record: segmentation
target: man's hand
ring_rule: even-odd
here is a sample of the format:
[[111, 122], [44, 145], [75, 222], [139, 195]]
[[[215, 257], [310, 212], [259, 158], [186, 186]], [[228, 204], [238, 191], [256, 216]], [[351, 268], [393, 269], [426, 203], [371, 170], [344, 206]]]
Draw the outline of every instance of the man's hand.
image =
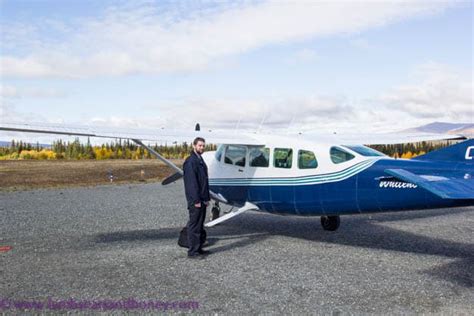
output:
[[194, 204], [194, 205], [196, 208], [200, 208], [201, 207], [201, 203], [199, 202], [197, 203]]

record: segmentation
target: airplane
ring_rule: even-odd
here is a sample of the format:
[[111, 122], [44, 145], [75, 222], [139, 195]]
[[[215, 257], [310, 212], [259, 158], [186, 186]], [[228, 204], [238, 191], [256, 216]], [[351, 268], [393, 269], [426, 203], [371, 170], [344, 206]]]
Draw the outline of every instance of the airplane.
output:
[[[324, 230], [335, 231], [340, 227], [340, 215], [396, 211], [402, 211], [474, 205], [474, 139], [467, 139], [461, 135], [425, 134], [390, 134], [350, 135], [307, 133], [288, 134], [217, 131], [201, 131], [197, 123], [195, 130], [159, 129], [125, 129], [33, 123], [0, 123], [0, 130], [9, 131], [123, 139], [129, 139], [142, 146], [176, 172], [162, 181], [163, 186], [181, 179], [184, 171], [144, 143], [154, 141], [190, 142], [197, 136], [205, 138], [206, 143], [219, 144], [216, 150], [204, 152], [202, 156], [208, 167], [210, 194], [214, 204], [211, 210], [211, 218], [204, 226], [211, 227], [247, 211], [257, 211], [281, 215], [318, 216]], [[451, 139], [465, 141], [410, 159], [394, 159], [365, 145], [390, 144]], [[220, 203], [232, 206], [230, 211], [221, 216]]]

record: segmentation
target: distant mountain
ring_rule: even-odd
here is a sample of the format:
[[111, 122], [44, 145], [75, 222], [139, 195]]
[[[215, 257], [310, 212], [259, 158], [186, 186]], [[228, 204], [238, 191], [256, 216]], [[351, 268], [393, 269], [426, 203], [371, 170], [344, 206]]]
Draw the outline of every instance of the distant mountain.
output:
[[11, 142], [4, 141], [0, 141], [0, 147], [9, 147], [11, 143]]
[[[0, 147], [10, 147], [11, 141], [0, 141]], [[40, 144], [39, 143], [40, 147], [45, 148], [51, 148], [51, 145], [49, 144]], [[36, 143], [31, 143], [31, 146], [35, 147], [36, 145]]]
[[403, 132], [416, 132], [431, 133], [452, 134], [456, 134], [473, 137], [474, 133], [474, 123], [457, 123], [435, 122], [432, 123], [428, 124], [417, 127], [404, 130]]

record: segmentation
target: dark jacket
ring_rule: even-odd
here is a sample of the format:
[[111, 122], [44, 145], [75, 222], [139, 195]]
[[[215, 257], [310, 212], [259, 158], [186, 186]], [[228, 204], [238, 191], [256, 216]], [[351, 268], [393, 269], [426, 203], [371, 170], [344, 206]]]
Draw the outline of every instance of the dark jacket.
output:
[[186, 199], [189, 207], [197, 203], [201, 202], [206, 202], [210, 200], [209, 188], [208, 173], [207, 166], [202, 158], [199, 157], [193, 150], [191, 154], [185, 161], [183, 165], [183, 171], [184, 173], [183, 178], [184, 182]]

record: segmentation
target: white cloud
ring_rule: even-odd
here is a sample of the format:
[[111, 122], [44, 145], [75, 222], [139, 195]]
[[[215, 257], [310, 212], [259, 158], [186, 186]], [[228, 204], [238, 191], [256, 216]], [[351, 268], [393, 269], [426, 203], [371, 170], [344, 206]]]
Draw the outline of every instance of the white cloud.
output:
[[350, 106], [345, 105], [343, 100], [339, 97], [310, 96], [298, 98], [232, 99], [198, 99], [182, 101], [181, 104], [173, 104], [166, 107], [160, 107], [160, 117], [167, 119], [162, 124], [168, 125], [186, 127], [192, 126], [199, 121], [204, 128], [221, 128], [232, 129], [236, 127], [255, 130], [261, 126], [274, 129], [283, 128], [296, 124], [311, 127], [317, 126], [323, 122], [341, 119], [347, 119], [353, 110]]
[[117, 126], [142, 127], [160, 127], [193, 128], [198, 121], [204, 129], [222, 128], [227, 129], [244, 129], [257, 130], [260, 126], [271, 131], [290, 128], [298, 131], [363, 132], [387, 132], [401, 130], [437, 121], [456, 122], [474, 122], [473, 94], [474, 90], [472, 80], [469, 74], [443, 64], [427, 63], [416, 68], [412, 76], [407, 78], [407, 82], [386, 91], [363, 100], [351, 99], [346, 96], [328, 96], [314, 95], [290, 98], [232, 99], [188, 99], [173, 103], [167, 102], [166, 106], [159, 104], [146, 110], [156, 110], [160, 117], [143, 119], [139, 118], [123, 118], [115, 117], [95, 119], [95, 123]]
[[68, 95], [61, 91], [51, 88], [26, 87], [19, 88], [11, 85], [0, 84], [0, 98], [3, 99], [29, 98], [60, 98], [65, 97]]
[[14, 98], [18, 97], [18, 91], [16, 87], [8, 85], [1, 85], [0, 83], [0, 97], [3, 98]]
[[381, 95], [379, 99], [386, 107], [386, 109], [402, 112], [414, 118], [436, 120], [441, 119], [462, 122], [474, 122], [474, 103], [473, 94], [474, 88], [471, 73], [460, 71], [446, 65], [430, 62], [418, 67], [413, 75], [413, 79], [414, 83], [401, 85]]
[[350, 41], [350, 44], [355, 47], [362, 50], [369, 50], [375, 47], [366, 39], [364, 38], [355, 38]]
[[[437, 121], [458, 122], [474, 122], [473, 82], [471, 73], [448, 65], [430, 62], [417, 66], [404, 83], [363, 100], [351, 99], [347, 96], [334, 96], [310, 95], [299, 97], [280, 97], [253, 99], [190, 98], [172, 102], [168, 101], [157, 102], [143, 110], [157, 113], [156, 117], [92, 117], [81, 122], [73, 123], [126, 127], [171, 128], [192, 128], [196, 122], [200, 122], [202, 127], [206, 129], [224, 128], [229, 129], [235, 128], [257, 130], [263, 121], [263, 128], [273, 130], [290, 128], [304, 131], [311, 130], [316, 131], [359, 132], [396, 131]], [[54, 90], [44, 90], [36, 88], [20, 88], [9, 85], [0, 85], [0, 116], [3, 121], [42, 121], [46, 119], [32, 113], [21, 113], [15, 111], [14, 102], [23, 97], [59, 97], [64, 95]], [[48, 122], [59, 122], [57, 117], [48, 117]]]
[[319, 55], [318, 54], [314, 49], [304, 48], [305, 49], [296, 50], [289, 60], [289, 63], [303, 63], [312, 62], [318, 59]]
[[102, 16], [69, 22], [47, 20], [33, 25], [23, 21], [22, 25], [5, 25], [2, 32], [3, 39], [16, 38], [7, 47], [10, 53], [1, 57], [1, 69], [3, 77], [56, 77], [77, 78], [101, 75], [116, 76], [137, 73], [157, 73], [201, 70], [219, 59], [253, 50], [267, 45], [290, 42], [331, 35], [356, 33], [405, 19], [440, 12], [449, 5], [445, 2], [412, 1], [340, 2], [287, 2], [270, 1], [254, 4], [221, 4], [212, 9], [188, 10], [192, 3], [188, 3], [176, 11], [163, 11], [154, 4], [149, 3], [109, 8]]
[[[351, 99], [346, 96], [334, 96], [311, 95], [299, 97], [280, 97], [253, 99], [242, 99], [234, 98], [222, 99], [190, 98], [172, 102], [168, 100], [156, 103], [143, 109], [158, 114], [154, 117], [122, 117], [118, 116], [102, 117], [92, 116], [84, 121], [72, 123], [119, 127], [176, 128], [193, 128], [198, 121], [204, 129], [243, 129], [256, 130], [260, 127], [264, 130], [292, 129], [301, 131], [360, 132], [384, 132], [401, 130], [437, 121], [458, 122], [474, 122], [473, 83], [470, 74], [443, 64], [427, 63], [416, 68], [406, 82], [386, 91], [363, 100]], [[10, 86], [3, 86], [1, 95], [7, 95], [11, 98], [2, 98], [0, 113], [6, 121], [42, 120], [32, 113], [19, 113], [15, 111], [12, 103], [7, 101], [14, 101], [14, 97], [20, 94], [17, 88]], [[49, 122], [58, 122], [56, 117], [48, 117]]]
[[44, 121], [48, 120], [43, 116], [37, 113], [25, 112], [21, 112], [17, 110], [14, 103], [6, 99], [0, 98], [0, 122], [13, 122]]
[[[49, 88], [27, 87], [19, 88], [15, 86], [2, 84], [0, 82], [0, 123], [9, 123], [16, 122], [20, 123], [35, 122], [55, 122], [59, 123], [58, 119], [43, 116], [40, 109], [36, 109], [32, 112], [18, 111], [18, 104], [22, 98], [32, 98], [36, 99], [41, 98], [61, 98], [66, 96], [65, 93]], [[34, 142], [38, 141], [43, 142], [49, 142], [54, 138], [35, 135], [33, 136], [24, 133], [0, 131], [0, 140], [21, 139], [25, 141]]]

